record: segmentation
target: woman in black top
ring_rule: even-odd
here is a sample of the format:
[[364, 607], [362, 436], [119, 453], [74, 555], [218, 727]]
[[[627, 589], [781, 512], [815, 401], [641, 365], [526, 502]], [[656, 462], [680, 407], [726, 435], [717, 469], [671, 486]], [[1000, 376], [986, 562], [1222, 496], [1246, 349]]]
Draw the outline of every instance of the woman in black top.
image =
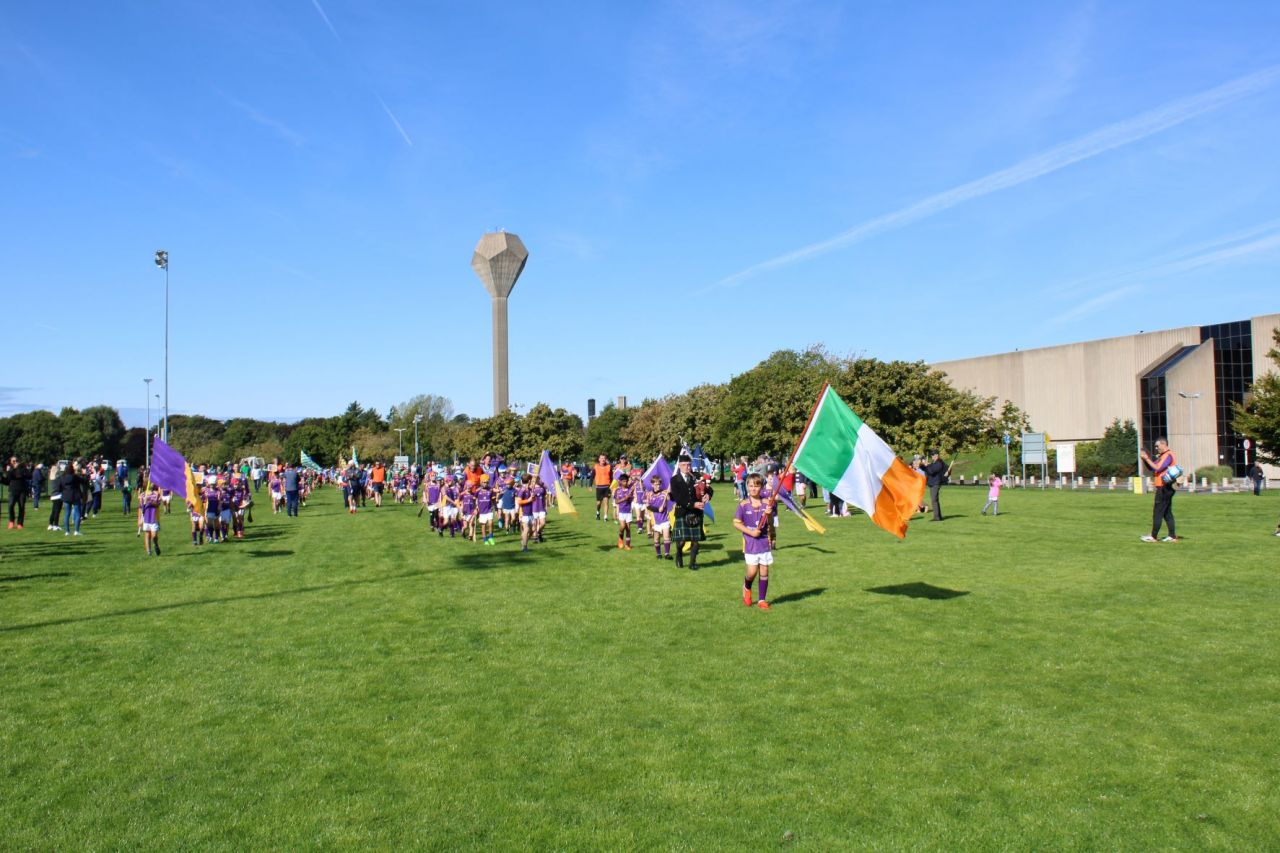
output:
[[88, 480], [80, 471], [80, 464], [78, 460], [59, 477], [55, 491], [61, 494], [62, 502], [66, 509], [63, 527], [65, 535], [71, 535], [74, 525], [74, 536], [79, 536], [82, 510], [82, 505], [88, 485]]

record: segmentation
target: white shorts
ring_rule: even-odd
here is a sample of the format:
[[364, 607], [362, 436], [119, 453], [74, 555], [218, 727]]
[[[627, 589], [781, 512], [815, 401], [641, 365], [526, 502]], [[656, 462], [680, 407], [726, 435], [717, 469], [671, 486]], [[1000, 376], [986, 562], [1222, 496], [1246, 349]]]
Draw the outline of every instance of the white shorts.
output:
[[772, 551], [767, 551], [763, 553], [753, 554], [745, 554], [746, 566], [771, 566], [773, 563]]
[[167, 505], [171, 502], [172, 498], [172, 494], [163, 494], [162, 499], [163, 503]]
[[483, 524], [492, 522], [493, 518], [493, 512], [489, 512], [487, 513], [480, 513], [478, 517], [479, 522]]
[[146, 523], [144, 522], [142, 526], [143, 531], [149, 533], [158, 533], [160, 528], [159, 523]]
[[617, 515], [617, 519], [619, 523], [630, 523], [632, 520], [632, 514], [628, 512], [618, 512]]
[[665, 532], [671, 529], [671, 522], [669, 521], [655, 523], [652, 529], [656, 532]]
[[532, 525], [534, 520], [533, 515], [527, 515], [529, 516], [522, 515], [520, 520], [521, 520], [522, 525]]
[[544, 511], [537, 511], [533, 513], [533, 517], [537, 520], [545, 520], [547, 517], [547, 513]]
[[443, 509], [443, 517], [446, 519], [453, 519], [458, 517], [459, 512], [459, 508], [454, 506], [445, 506]]

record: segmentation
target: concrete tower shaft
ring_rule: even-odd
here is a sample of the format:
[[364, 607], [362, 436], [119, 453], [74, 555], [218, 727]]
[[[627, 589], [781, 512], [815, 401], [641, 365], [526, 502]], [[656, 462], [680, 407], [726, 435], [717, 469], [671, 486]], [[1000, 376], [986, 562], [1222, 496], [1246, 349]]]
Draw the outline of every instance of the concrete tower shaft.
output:
[[472, 268], [481, 280], [492, 299], [493, 395], [495, 415], [507, 409], [509, 404], [508, 385], [508, 298], [528, 259], [528, 252], [518, 235], [500, 231], [483, 235], [476, 247], [472, 260]]

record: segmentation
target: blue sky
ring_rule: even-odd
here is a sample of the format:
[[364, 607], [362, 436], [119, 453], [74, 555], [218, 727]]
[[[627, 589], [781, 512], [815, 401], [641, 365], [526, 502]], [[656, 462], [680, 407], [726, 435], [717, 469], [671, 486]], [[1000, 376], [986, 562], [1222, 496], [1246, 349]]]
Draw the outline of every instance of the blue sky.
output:
[[163, 376], [163, 278], [151, 257], [161, 247], [171, 256], [171, 410], [220, 416], [287, 417], [335, 414], [354, 398], [381, 410], [416, 393], [441, 393], [467, 414], [491, 414], [488, 298], [468, 263], [480, 234], [498, 227], [519, 233], [532, 255], [511, 300], [511, 400], [585, 410], [586, 398], [652, 397], [731, 377], [779, 348], [821, 343], [836, 352], [931, 361], [1280, 312], [1280, 3], [902, 3], [482, 4], [292, 0], [80, 3], [8, 4], [0, 16], [0, 266], [9, 335], [0, 387], [0, 412], [108, 403], [140, 422], [145, 376]]

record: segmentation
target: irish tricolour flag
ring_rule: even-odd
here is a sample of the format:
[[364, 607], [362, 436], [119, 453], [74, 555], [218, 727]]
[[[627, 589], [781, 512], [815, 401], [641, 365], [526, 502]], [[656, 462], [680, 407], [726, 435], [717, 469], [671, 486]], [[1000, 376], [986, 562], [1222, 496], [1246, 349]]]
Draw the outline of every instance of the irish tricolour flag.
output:
[[798, 445], [792, 465], [810, 479], [848, 503], [866, 512], [877, 525], [900, 538], [905, 538], [909, 520], [920, 505], [926, 481], [898, 459], [886, 443], [850, 409], [828, 385], [823, 390]]

